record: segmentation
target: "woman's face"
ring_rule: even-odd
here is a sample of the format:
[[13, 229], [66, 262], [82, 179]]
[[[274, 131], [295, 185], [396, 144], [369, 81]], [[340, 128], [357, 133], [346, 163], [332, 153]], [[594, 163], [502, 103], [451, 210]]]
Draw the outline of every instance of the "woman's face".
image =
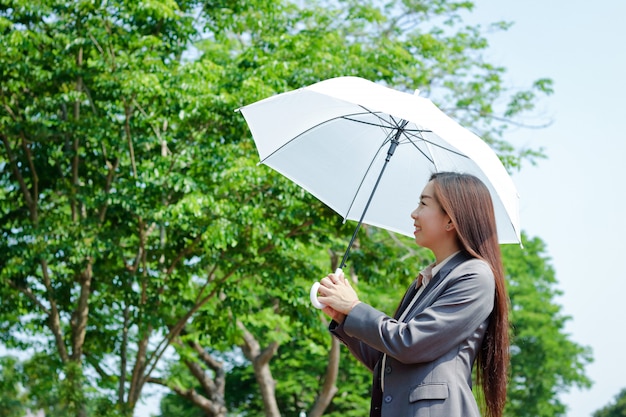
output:
[[419, 205], [411, 214], [414, 221], [415, 230], [414, 233], [416, 243], [420, 246], [428, 248], [434, 251], [449, 237], [450, 224], [450, 218], [442, 209], [434, 197], [434, 187], [431, 180], [425, 187], [421, 195]]

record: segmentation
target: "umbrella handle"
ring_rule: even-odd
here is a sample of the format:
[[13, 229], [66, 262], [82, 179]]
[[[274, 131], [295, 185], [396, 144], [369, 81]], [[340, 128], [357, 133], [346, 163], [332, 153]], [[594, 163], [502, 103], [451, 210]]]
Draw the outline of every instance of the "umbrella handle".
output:
[[[320, 284], [319, 282], [315, 282], [312, 286], [310, 290], [310, 300], [313, 306], [317, 309], [322, 309], [327, 306], [326, 305], [320, 302], [317, 297], [318, 289], [319, 291]], [[338, 267], [335, 271], [335, 275], [342, 273], [342, 269]]]

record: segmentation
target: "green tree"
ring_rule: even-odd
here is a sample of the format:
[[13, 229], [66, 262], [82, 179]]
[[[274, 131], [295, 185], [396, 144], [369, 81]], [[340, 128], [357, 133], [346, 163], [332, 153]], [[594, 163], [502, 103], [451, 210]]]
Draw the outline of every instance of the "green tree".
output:
[[616, 395], [613, 402], [598, 410], [594, 412], [593, 417], [622, 417], [626, 416], [626, 389], [623, 389], [620, 393]]
[[211, 68], [197, 65], [183, 66], [182, 55], [195, 32], [193, 17], [194, 2], [108, 2], [106, 6], [86, 1], [48, 1], [34, 3], [23, 1], [4, 3], [0, 9], [1, 37], [0, 137], [3, 145], [0, 181], [4, 199], [0, 202], [2, 241], [0, 251], [3, 341], [9, 348], [41, 350], [55, 377], [58, 401], [41, 403], [48, 414], [85, 415], [93, 402], [128, 416], [167, 348], [196, 310], [216, 296], [219, 284], [231, 277], [243, 258], [255, 258], [268, 241], [237, 246], [237, 237], [245, 241], [249, 224], [235, 224], [237, 203], [241, 206], [242, 194], [225, 208], [223, 202], [228, 200], [222, 163], [234, 170], [252, 169], [229, 162], [245, 151], [220, 146], [220, 138], [229, 134], [219, 113], [224, 106], [213, 85]]
[[554, 270], [545, 254], [545, 243], [538, 238], [529, 239], [523, 236], [523, 247], [508, 245], [503, 247], [508, 286], [512, 309], [511, 313], [512, 335], [511, 381], [508, 391], [507, 405], [505, 409], [506, 415], [519, 417], [566, 416], [566, 407], [559, 399], [559, 395], [573, 387], [585, 388], [591, 386], [591, 382], [585, 374], [584, 367], [592, 361], [590, 348], [579, 345], [571, 340], [565, 330], [565, 325], [571, 318], [562, 314], [561, 309], [554, 299], [562, 293], [557, 289]]
[[10, 356], [5, 356], [0, 358], [0, 417], [21, 417], [26, 414], [27, 408], [25, 394], [23, 371], [21, 364], [17, 358]]
[[[338, 413], [349, 410], [349, 400], [365, 404], [366, 376], [340, 356], [339, 346], [329, 339], [319, 315], [306, 305], [309, 279], [331, 270], [352, 228], [305, 192], [265, 167], [256, 167], [256, 153], [243, 120], [233, 109], [253, 101], [337, 75], [356, 75], [411, 91], [419, 87], [450, 113], [482, 133], [512, 170], [538, 155], [536, 150], [517, 149], [501, 140], [507, 120], [531, 109], [537, 93], [550, 93], [551, 83], [542, 79], [525, 91], [507, 91], [502, 84], [505, 70], [483, 61], [481, 53], [487, 46], [480, 27], [465, 27], [459, 13], [472, 8], [471, 2], [277, 1], [110, 1], [100, 5], [89, 1], [15, 0], [0, 4], [0, 193], [0, 298], [0, 339], [8, 348], [38, 351], [26, 388], [48, 415], [131, 415], [146, 383], [164, 385], [209, 415], [224, 416], [228, 407], [242, 408], [246, 401], [227, 402], [226, 382], [234, 377], [233, 353], [254, 379], [256, 409], [268, 415], [290, 414], [306, 408], [313, 417], [330, 406]], [[399, 261], [408, 255], [423, 260], [407, 242], [384, 231], [364, 227], [351, 259], [352, 275], [377, 298], [376, 289], [389, 288], [389, 309], [415, 270]], [[353, 397], [338, 392], [338, 381], [352, 389]], [[506, 101], [499, 111], [492, 103]]]
[[[316, 237], [316, 229], [329, 224], [329, 212], [290, 183], [259, 175], [251, 142], [244, 140], [243, 120], [232, 109], [259, 97], [259, 88], [248, 93], [221, 63], [237, 69], [228, 49], [216, 42], [211, 59], [187, 62], [183, 54], [203, 23], [208, 25], [212, 14], [222, 16], [221, 7], [208, 5], [198, 24], [195, 20], [197, 2], [109, 2], [105, 8], [89, 2], [46, 1], [35, 4], [17, 1], [1, 6], [1, 122], [2, 241], [0, 251], [3, 341], [9, 348], [41, 350], [41, 361], [48, 364], [52, 389], [32, 392], [49, 414], [85, 415], [95, 405], [125, 415], [131, 414], [146, 383], [164, 383], [177, 390], [176, 378], [163, 382], [164, 356], [178, 356], [192, 374], [199, 376], [199, 362], [220, 370], [199, 348], [198, 333], [204, 346], [228, 347], [241, 331], [232, 316], [243, 316], [247, 309], [247, 295], [238, 284], [243, 280], [263, 288], [268, 284], [293, 290], [295, 270], [286, 266], [302, 263], [296, 247]], [[219, 391], [199, 403], [216, 414], [225, 413]], [[273, 3], [259, 2], [267, 10]]]

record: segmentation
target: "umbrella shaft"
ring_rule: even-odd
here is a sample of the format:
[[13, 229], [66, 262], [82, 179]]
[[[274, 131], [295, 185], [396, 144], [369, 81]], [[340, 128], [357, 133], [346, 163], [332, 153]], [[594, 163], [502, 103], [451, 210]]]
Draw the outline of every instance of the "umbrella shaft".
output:
[[391, 141], [384, 164], [381, 170], [367, 202], [357, 225], [342, 259], [339, 268], [343, 269], [347, 261], [349, 253], [359, 231], [371, 202], [385, 170], [399, 143], [399, 138], [406, 123], [405, 122], [401, 128], [397, 129], [396, 133]]

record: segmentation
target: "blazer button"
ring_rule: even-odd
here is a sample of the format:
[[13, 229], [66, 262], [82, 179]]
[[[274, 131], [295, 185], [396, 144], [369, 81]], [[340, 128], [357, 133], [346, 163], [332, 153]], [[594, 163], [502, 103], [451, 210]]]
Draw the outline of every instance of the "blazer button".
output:
[[387, 374], [391, 373], [392, 370], [390, 366], [386, 366], [385, 369], [385, 373]]
[[384, 399], [385, 403], [389, 403], [392, 402], [393, 397], [390, 395], [386, 395]]

